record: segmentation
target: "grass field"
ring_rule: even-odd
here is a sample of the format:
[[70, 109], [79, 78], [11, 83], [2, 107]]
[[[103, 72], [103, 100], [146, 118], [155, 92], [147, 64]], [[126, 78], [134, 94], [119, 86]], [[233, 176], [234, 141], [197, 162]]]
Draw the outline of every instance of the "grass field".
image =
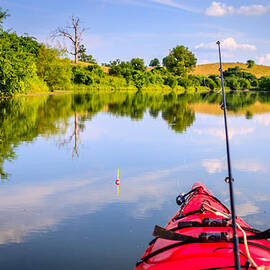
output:
[[[270, 76], [270, 66], [256, 65], [255, 65], [251, 68], [247, 68], [247, 64], [241, 63], [223, 63], [223, 70], [237, 66], [238, 66], [245, 71], [249, 72], [253, 74], [257, 77], [259, 78], [263, 76]], [[212, 63], [214, 64], [209, 64], [197, 65], [195, 69], [191, 72], [191, 74], [200, 75], [209, 75], [214, 74], [218, 75], [219, 73], [219, 63]]]

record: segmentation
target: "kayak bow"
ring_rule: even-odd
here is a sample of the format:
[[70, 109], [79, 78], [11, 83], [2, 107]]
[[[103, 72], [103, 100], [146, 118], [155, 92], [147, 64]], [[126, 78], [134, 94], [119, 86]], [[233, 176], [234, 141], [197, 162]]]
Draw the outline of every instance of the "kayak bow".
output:
[[[154, 270], [177, 269], [235, 269], [234, 253], [233, 246], [233, 234], [231, 214], [227, 207], [223, 204], [201, 183], [197, 182], [193, 186], [191, 191], [184, 195], [180, 195], [176, 198], [180, 208], [176, 214], [168, 223], [165, 228], [156, 226], [153, 233], [154, 238], [140, 260], [136, 264], [135, 270], [144, 270], [149, 269]], [[239, 257], [241, 269], [256, 269], [259, 265], [270, 266], [270, 242], [266, 239], [270, 238], [270, 229], [262, 232], [253, 228], [244, 222], [241, 218], [236, 217], [237, 230], [237, 234], [239, 241]]]

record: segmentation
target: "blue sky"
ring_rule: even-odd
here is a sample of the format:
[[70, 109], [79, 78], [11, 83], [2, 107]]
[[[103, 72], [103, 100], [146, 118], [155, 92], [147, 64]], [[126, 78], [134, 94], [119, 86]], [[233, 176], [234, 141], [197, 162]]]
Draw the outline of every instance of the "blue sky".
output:
[[187, 46], [196, 56], [199, 63], [217, 62], [217, 49], [214, 42], [218, 40], [223, 41], [223, 58], [225, 62], [245, 62], [249, 59], [254, 59], [257, 63], [270, 65], [270, 0], [240, 0], [236, 1], [226, 0], [217, 1], [205, 0], [81, 0], [74, 1], [66, 0], [0, 0], [0, 6], [8, 10], [11, 15], [5, 22], [5, 27], [14, 29], [18, 34], [27, 33], [38, 38], [39, 41], [51, 43], [50, 32], [59, 26], [65, 26], [73, 15], [80, 17], [84, 26], [89, 28], [84, 36], [84, 40], [88, 53], [92, 54], [100, 63], [116, 59], [128, 60], [134, 57], [141, 57], [148, 63], [150, 59], [156, 57], [160, 59], [167, 55], [169, 50], [179, 44]]

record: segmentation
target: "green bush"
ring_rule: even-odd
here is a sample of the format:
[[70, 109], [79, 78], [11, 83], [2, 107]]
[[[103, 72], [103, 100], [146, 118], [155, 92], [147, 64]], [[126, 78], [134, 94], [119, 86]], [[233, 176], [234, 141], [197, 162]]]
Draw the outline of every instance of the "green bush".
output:
[[259, 86], [259, 80], [257, 79], [255, 79], [251, 81], [251, 86], [255, 88], [258, 88]]
[[217, 86], [215, 82], [210, 78], [205, 78], [204, 83], [205, 86], [212, 90], [215, 90], [213, 89], [217, 88]]
[[89, 71], [81, 66], [80, 66], [76, 65], [78, 66], [73, 66], [72, 70], [73, 74], [73, 79], [74, 83], [78, 84], [82, 84], [89, 85], [93, 83], [93, 79]]
[[223, 76], [224, 74], [224, 78], [229, 77], [233, 77], [244, 78], [250, 80], [250, 81], [256, 79], [256, 76], [248, 72], [243, 71], [239, 66], [237, 66], [233, 68], [228, 68], [228, 70], [224, 71]]
[[264, 89], [262, 90], [266, 90], [270, 91], [270, 76], [263, 76], [265, 77], [261, 77], [260, 80], [259, 84], [260, 88]]
[[146, 73], [149, 79], [149, 81], [151, 84], [155, 84], [160, 85], [164, 84], [164, 80], [162, 75], [158, 74], [154, 74], [150, 72], [149, 72], [147, 73]]
[[215, 75], [211, 75], [207, 77], [211, 79], [212, 79], [216, 85], [217, 90], [218, 89], [222, 87], [221, 82], [221, 80], [219, 76]]
[[100, 77], [104, 77], [104, 73], [100, 66], [96, 64], [92, 64], [94, 65], [90, 65], [86, 68], [91, 72], [91, 75], [94, 75]]
[[192, 81], [194, 87], [195, 86], [200, 86], [202, 85], [203, 77], [198, 75], [190, 75], [189, 74], [188, 79]]
[[232, 90], [238, 90], [240, 87], [240, 85], [237, 79], [238, 78], [232, 77], [227, 77], [229, 78], [225, 78], [226, 86], [227, 86]]
[[164, 75], [168, 75], [169, 73], [166, 68], [162, 67], [156, 67], [152, 69], [151, 69], [150, 73], [155, 74]]
[[193, 84], [192, 80], [191, 80], [186, 77], [179, 77], [177, 78], [178, 84], [178, 85], [184, 87], [186, 90], [189, 86], [190, 88]]
[[251, 84], [250, 84], [249, 80], [248, 80], [244, 78], [240, 78], [239, 80], [238, 78], [238, 81], [240, 85], [240, 89], [250, 89], [251, 88]]
[[109, 74], [112, 75], [120, 77], [125, 77], [123, 78], [130, 77], [131, 77], [133, 68], [132, 67], [131, 63], [129, 62], [119, 61], [121, 60], [117, 59], [111, 62], [110, 61], [109, 68]]
[[164, 79], [164, 84], [170, 86], [173, 90], [177, 85], [178, 83], [176, 78], [174, 77], [176, 76], [169, 75], [167, 76], [165, 76]]
[[1, 95], [12, 95], [18, 93], [25, 92], [25, 80], [29, 79], [35, 75], [36, 68], [35, 61], [35, 54], [37, 48], [33, 48], [32, 45], [37, 43], [30, 38], [20, 37], [15, 33], [1, 32], [0, 35], [0, 91]]
[[70, 62], [68, 59], [60, 59], [61, 52], [55, 48], [51, 48], [44, 46], [42, 46], [39, 53], [37, 60], [37, 73], [39, 77], [43, 79], [51, 90], [57, 90], [70, 89], [71, 85], [72, 74], [72, 70]]
[[138, 90], [142, 89], [143, 87], [148, 85], [149, 81], [148, 78], [145, 73], [138, 71], [136, 72], [134, 72], [133, 77], [133, 79], [132, 79], [135, 86]]

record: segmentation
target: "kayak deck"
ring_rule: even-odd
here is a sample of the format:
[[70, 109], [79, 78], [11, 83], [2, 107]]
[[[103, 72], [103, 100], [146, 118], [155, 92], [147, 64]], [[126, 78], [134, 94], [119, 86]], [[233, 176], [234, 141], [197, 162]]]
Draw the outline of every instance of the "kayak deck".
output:
[[[143, 270], [150, 269], [154, 270], [171, 269], [234, 269], [233, 232], [230, 217], [230, 211], [216, 198], [212, 194], [204, 185], [198, 182], [194, 184], [191, 191], [184, 196], [180, 196], [179, 200], [183, 203], [174, 217], [170, 220], [165, 228], [156, 226], [153, 235], [157, 237], [152, 241], [140, 260], [137, 263], [135, 270]], [[239, 252], [241, 269], [256, 269], [256, 266], [270, 266], [270, 244], [268, 240], [270, 231], [260, 232], [254, 229], [244, 222], [241, 218], [237, 217], [235, 222], [238, 224], [237, 235], [239, 238]], [[247, 245], [244, 244], [246, 239]]]

